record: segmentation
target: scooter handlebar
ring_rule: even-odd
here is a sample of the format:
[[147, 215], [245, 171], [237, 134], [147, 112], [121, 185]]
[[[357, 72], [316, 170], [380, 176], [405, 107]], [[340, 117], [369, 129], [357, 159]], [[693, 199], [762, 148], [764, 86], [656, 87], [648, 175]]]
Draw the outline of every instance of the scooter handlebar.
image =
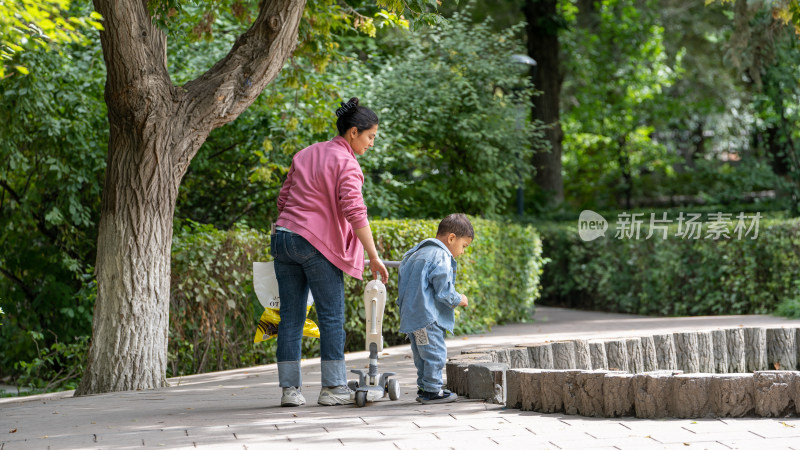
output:
[[[401, 262], [400, 261], [396, 261], [382, 260], [383, 263], [385, 267], [390, 268], [399, 268]], [[365, 260], [365, 265], [369, 267], [370, 260]]]

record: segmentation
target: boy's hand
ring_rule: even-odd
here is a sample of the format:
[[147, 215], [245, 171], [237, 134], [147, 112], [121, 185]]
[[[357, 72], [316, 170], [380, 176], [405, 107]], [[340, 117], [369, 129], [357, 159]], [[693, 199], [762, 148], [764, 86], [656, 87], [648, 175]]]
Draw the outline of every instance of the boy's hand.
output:
[[467, 297], [463, 294], [461, 294], [461, 301], [458, 306], [464, 307], [468, 306], [468, 301]]

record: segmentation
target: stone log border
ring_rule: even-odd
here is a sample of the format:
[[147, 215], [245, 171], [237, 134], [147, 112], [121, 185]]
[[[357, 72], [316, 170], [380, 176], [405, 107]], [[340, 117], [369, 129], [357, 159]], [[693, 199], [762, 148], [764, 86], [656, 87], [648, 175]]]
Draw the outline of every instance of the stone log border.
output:
[[800, 359], [800, 328], [736, 328], [712, 331], [680, 332], [637, 338], [575, 340], [539, 343], [508, 348], [484, 348], [466, 351], [449, 359], [446, 367], [447, 385], [450, 390], [471, 399], [480, 399], [522, 410], [599, 417], [635, 416], [640, 418], [771, 417], [800, 416], [800, 374], [797, 370]]

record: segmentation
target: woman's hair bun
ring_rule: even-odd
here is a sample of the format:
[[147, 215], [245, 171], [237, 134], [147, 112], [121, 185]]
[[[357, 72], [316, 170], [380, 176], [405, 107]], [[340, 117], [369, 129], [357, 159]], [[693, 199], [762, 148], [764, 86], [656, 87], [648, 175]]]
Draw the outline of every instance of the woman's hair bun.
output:
[[346, 103], [344, 102], [341, 103], [341, 107], [337, 109], [335, 113], [337, 117], [341, 117], [355, 111], [358, 105], [359, 101], [357, 97], [354, 97], [349, 99]]

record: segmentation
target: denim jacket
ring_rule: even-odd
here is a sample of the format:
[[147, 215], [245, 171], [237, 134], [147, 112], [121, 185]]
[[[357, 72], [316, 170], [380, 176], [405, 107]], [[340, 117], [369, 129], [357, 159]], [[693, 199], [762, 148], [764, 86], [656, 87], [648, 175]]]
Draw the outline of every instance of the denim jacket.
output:
[[454, 309], [461, 301], [461, 294], [455, 290], [457, 263], [445, 245], [437, 239], [429, 238], [419, 243], [404, 255], [399, 270], [399, 295], [397, 301], [400, 313], [400, 323], [399, 332], [410, 333], [434, 323], [452, 333], [455, 321]]

